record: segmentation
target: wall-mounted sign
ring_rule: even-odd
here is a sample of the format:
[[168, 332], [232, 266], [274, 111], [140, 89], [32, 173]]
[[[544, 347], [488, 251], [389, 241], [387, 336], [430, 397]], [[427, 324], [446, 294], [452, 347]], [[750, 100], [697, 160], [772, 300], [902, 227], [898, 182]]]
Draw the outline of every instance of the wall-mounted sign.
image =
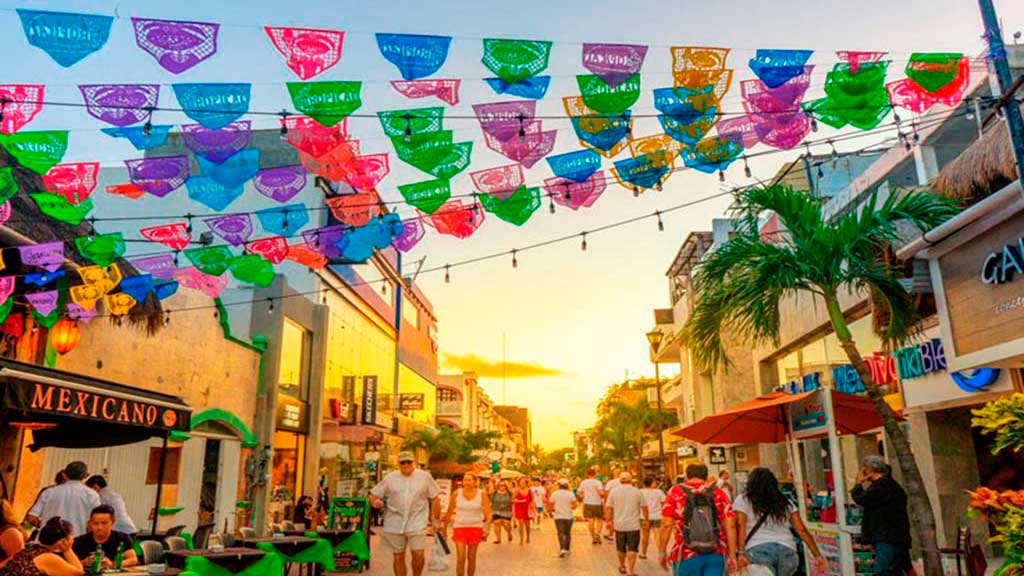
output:
[[425, 398], [424, 394], [420, 393], [414, 394], [400, 394], [399, 399], [399, 410], [405, 412], [415, 410], [421, 410], [424, 408]]
[[970, 377], [958, 372], [951, 373], [950, 375], [955, 384], [964, 391], [972, 393], [985, 391], [990, 386], [996, 382], [999, 378], [1001, 370], [992, 368], [979, 368], [972, 371]]
[[708, 446], [709, 462], [712, 464], [726, 464], [727, 460], [727, 452], [725, 446]]
[[807, 437], [817, 435], [827, 430], [827, 421], [825, 409], [823, 391], [820, 390], [799, 401], [790, 404], [791, 426], [795, 437]]
[[680, 445], [682, 446], [677, 446], [676, 451], [677, 456], [681, 458], [685, 458], [692, 457], [696, 455], [697, 451], [695, 447], [691, 445]]
[[292, 397], [282, 394], [278, 394], [276, 417], [276, 429], [298, 432], [307, 432], [306, 404]]
[[333, 398], [329, 400], [329, 407], [331, 418], [335, 419], [340, 424], [354, 424], [356, 420], [356, 407], [354, 403], [340, 400]]
[[363, 376], [363, 388], [361, 417], [360, 422], [364, 425], [377, 425], [377, 388], [378, 380], [377, 376]]
[[1010, 244], [1006, 244], [999, 250], [991, 252], [987, 255], [982, 265], [980, 274], [982, 282], [986, 284], [1006, 284], [1014, 281], [1016, 275], [1024, 275], [1024, 238], [1018, 238], [1016, 242]]

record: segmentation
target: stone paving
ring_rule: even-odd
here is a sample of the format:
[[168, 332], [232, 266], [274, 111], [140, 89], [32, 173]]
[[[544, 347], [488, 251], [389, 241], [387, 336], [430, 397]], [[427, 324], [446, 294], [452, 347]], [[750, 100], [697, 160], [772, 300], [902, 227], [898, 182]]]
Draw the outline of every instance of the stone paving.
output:
[[[618, 576], [617, 561], [613, 542], [605, 540], [599, 545], [592, 544], [586, 526], [580, 521], [574, 522], [571, 554], [565, 558], [558, 558], [558, 547], [553, 520], [545, 519], [539, 529], [531, 532], [531, 542], [523, 547], [516, 543], [503, 542], [497, 545], [490, 542], [480, 545], [478, 552], [477, 576], [537, 576], [554, 574], [568, 576]], [[380, 537], [376, 535], [371, 537], [372, 559], [369, 574], [373, 576], [392, 576], [391, 559], [383, 556], [379, 551]], [[637, 561], [636, 570], [637, 576], [668, 576], [669, 572], [664, 571], [657, 565], [656, 538], [650, 545], [648, 559]], [[455, 557], [453, 546], [448, 570], [443, 572], [431, 572], [425, 568], [423, 576], [446, 576], [455, 574]]]

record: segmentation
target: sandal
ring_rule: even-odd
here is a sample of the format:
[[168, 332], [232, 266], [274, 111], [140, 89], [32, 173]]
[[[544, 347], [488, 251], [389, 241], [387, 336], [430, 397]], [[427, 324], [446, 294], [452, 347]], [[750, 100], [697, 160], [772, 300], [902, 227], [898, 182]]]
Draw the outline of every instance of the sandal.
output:
[[618, 567], [618, 572], [623, 575], [627, 575], [627, 571], [625, 567], [621, 566]]

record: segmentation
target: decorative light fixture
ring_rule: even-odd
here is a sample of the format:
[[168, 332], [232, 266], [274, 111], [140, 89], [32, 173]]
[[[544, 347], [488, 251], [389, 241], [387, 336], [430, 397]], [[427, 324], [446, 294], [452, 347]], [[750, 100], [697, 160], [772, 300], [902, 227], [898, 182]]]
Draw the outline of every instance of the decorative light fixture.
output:
[[74, 349], [78, 344], [80, 340], [80, 328], [77, 322], [66, 318], [62, 318], [50, 329], [49, 336], [49, 341], [54, 350], [59, 354], [64, 355]]

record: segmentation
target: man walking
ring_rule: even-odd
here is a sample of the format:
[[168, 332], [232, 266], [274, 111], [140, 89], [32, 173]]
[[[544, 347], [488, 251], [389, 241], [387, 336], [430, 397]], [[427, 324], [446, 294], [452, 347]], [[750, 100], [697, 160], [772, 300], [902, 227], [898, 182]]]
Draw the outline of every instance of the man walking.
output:
[[398, 456], [399, 470], [390, 473], [370, 491], [371, 506], [380, 509], [386, 506], [381, 537], [381, 551], [393, 553], [393, 572], [395, 576], [406, 576], [406, 547], [411, 549], [413, 576], [421, 576], [425, 562], [425, 549], [429, 546], [426, 532], [429, 519], [433, 519], [435, 527], [440, 525], [441, 507], [438, 498], [440, 491], [429, 472], [416, 469], [414, 454], [403, 450]]
[[[613, 469], [612, 474], [605, 486], [604, 497], [606, 500], [612, 491], [620, 485], [620, 478], [621, 470], [616, 468], [617, 469]], [[606, 522], [605, 528], [607, 533], [604, 537], [608, 540], [612, 540], [614, 536], [614, 531], [611, 522]]]
[[593, 544], [601, 544], [601, 524], [604, 517], [602, 505], [603, 487], [602, 483], [596, 479], [596, 470], [592, 468], [587, 470], [587, 478], [581, 482], [577, 488], [577, 495], [582, 502], [584, 515]]
[[[731, 558], [734, 544], [728, 540], [726, 525], [732, 517], [731, 501], [726, 493], [716, 486], [716, 481], [708, 482], [708, 468], [702, 464], [692, 464], [686, 467], [686, 483], [673, 486], [667, 494], [662, 511], [662, 519], [659, 537], [659, 563], [667, 571], [671, 565], [673, 576], [722, 576], [725, 572], [727, 558]], [[674, 541], [671, 551], [666, 551], [670, 533], [674, 533]], [[731, 572], [734, 568], [729, 560]]]
[[79, 460], [68, 464], [65, 469], [68, 478], [66, 482], [47, 489], [39, 495], [39, 498], [27, 514], [29, 521], [34, 525], [45, 526], [49, 519], [58, 516], [70, 523], [74, 529], [73, 536], [85, 535], [87, 526], [92, 510], [101, 505], [101, 500], [97, 492], [83, 485], [83, 480], [88, 476], [87, 465]]
[[605, 513], [614, 530], [616, 548], [619, 564], [619, 573], [631, 576], [635, 576], [635, 566], [641, 538], [641, 520], [648, 521], [649, 513], [645, 498], [638, 488], [632, 485], [632, 477], [630, 473], [624, 471], [619, 477], [619, 486], [610, 491], [607, 500]]
[[558, 479], [557, 488], [550, 497], [553, 507], [553, 515], [557, 533], [560, 551], [559, 558], [564, 557], [569, 554], [571, 542], [571, 532], [574, 520], [574, 512], [577, 502], [569, 488], [569, 483], [566, 478]]
[[113, 530], [133, 537], [137, 533], [137, 529], [127, 511], [125, 503], [121, 495], [109, 487], [104, 477], [100, 475], [93, 475], [86, 480], [85, 485], [98, 493], [102, 504], [110, 507], [114, 512], [113, 516], [114, 520]]
[[863, 508], [863, 518], [861, 526], [861, 543], [873, 545], [875, 554], [875, 571], [878, 576], [888, 576], [902, 574], [911, 568], [910, 554], [911, 538], [906, 493], [902, 488], [888, 473], [888, 466], [880, 456], [873, 455], [863, 458], [862, 468], [857, 477], [857, 484], [851, 492], [852, 499]]

